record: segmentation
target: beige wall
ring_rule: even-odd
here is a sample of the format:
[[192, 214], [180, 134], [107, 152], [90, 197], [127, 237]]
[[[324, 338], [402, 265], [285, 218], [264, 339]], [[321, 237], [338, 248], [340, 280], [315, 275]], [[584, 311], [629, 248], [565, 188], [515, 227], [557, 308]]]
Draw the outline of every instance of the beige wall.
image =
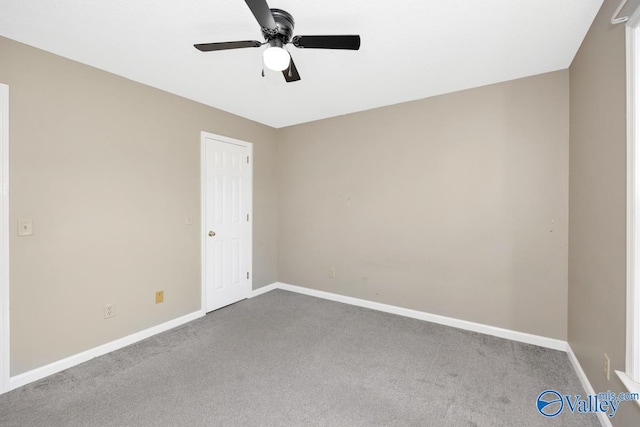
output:
[[[625, 389], [614, 374], [608, 382], [602, 372], [604, 352], [610, 356], [612, 369], [621, 370], [625, 369], [626, 297], [626, 94], [625, 71], [625, 30], [623, 25], [613, 26], [609, 21], [619, 1], [606, 0], [570, 68], [570, 92], [571, 114], [570, 160], [569, 273], [568, 341], [596, 391], [621, 391]], [[637, 426], [640, 418], [640, 410], [634, 403], [623, 404], [613, 421], [614, 426]]]
[[[566, 339], [567, 287], [568, 143], [569, 136], [568, 71], [562, 71], [282, 129], [279, 135], [278, 151], [279, 175], [279, 281], [558, 339]], [[329, 278], [329, 267], [336, 268], [336, 279]]]
[[[254, 288], [276, 281], [276, 222], [275, 131], [276, 130], [0, 37], [0, 82], [10, 85], [10, 159], [11, 375], [15, 375], [200, 309], [200, 131], [206, 131], [254, 142]], [[33, 218], [35, 231], [34, 237], [16, 237], [17, 218]], [[116, 318], [103, 320], [103, 304], [115, 303]], [[165, 290], [165, 302], [157, 306], [154, 302], [154, 291]], [[187, 215], [193, 215], [194, 226], [184, 225]]]

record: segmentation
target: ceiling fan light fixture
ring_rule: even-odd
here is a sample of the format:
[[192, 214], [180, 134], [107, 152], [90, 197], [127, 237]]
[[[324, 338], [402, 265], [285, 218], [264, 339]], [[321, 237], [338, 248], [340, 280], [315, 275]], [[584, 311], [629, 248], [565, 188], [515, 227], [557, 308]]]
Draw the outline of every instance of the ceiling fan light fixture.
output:
[[288, 68], [291, 60], [290, 54], [284, 48], [281, 42], [277, 44], [276, 40], [270, 42], [270, 46], [263, 52], [263, 57], [264, 65], [268, 68], [274, 71], [282, 71]]

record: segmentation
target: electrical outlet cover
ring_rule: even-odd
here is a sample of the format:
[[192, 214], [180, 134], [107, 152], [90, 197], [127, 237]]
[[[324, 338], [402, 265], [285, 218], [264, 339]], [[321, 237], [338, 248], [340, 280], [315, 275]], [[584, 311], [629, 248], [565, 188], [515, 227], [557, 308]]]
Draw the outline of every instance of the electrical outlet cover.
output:
[[18, 219], [18, 236], [22, 237], [25, 236], [32, 236], [33, 234], [33, 220], [31, 219]]
[[106, 304], [104, 307], [104, 318], [106, 319], [111, 318], [115, 316], [115, 308], [114, 304]]

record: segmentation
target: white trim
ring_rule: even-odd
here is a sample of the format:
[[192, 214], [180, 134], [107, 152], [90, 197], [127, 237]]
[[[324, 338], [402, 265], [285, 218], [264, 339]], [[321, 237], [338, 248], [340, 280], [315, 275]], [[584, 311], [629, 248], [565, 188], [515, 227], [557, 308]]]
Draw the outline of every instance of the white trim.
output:
[[[589, 380], [581, 366], [570, 345], [567, 343], [566, 350], [567, 354], [582, 385], [588, 396], [596, 394]], [[598, 412], [597, 416], [600, 422], [603, 427], [612, 427], [611, 421], [605, 412]]]
[[640, 83], [639, 79], [640, 71], [640, 31], [637, 26], [640, 21], [640, 13], [634, 13], [626, 27], [627, 88], [627, 291], [626, 355], [626, 361], [625, 372], [629, 379], [640, 384], [640, 233], [640, 143], [640, 122], [638, 116], [640, 112]]
[[0, 338], [0, 394], [9, 390], [10, 364], [10, 310], [9, 297], [10, 293], [9, 284], [9, 186], [9, 153], [8, 149], [9, 133], [9, 86], [0, 83], [0, 317], [1, 321]]
[[206, 204], [205, 200], [206, 176], [206, 166], [205, 137], [205, 132], [201, 132], [200, 153], [200, 191], [201, 195], [200, 206], [200, 214], [201, 222], [200, 227], [201, 257], [201, 309], [202, 313], [206, 313], [206, 307], [207, 301], [206, 297], [207, 293], [206, 288], [206, 271], [205, 267], [206, 263], [206, 242], [204, 236], [206, 228]]
[[175, 319], [133, 334], [66, 358], [49, 364], [10, 378], [9, 390], [11, 390], [67, 369], [108, 353], [122, 348], [163, 332], [192, 321], [204, 316], [203, 311], [197, 311]]
[[491, 326], [434, 314], [370, 301], [312, 289], [302, 287], [283, 283], [276, 283], [275, 288], [348, 304], [430, 322], [507, 339], [557, 350], [566, 351], [567, 345], [566, 341]]
[[[628, 392], [640, 394], [640, 384], [633, 381], [625, 372], [617, 371], [616, 369], [615, 373], [623, 384], [627, 389]], [[635, 400], [635, 401], [640, 407], [640, 400]]]
[[634, 115], [637, 98], [637, 80], [636, 75], [638, 71], [635, 63], [639, 57], [637, 53], [637, 31], [627, 25], [626, 29], [627, 69], [627, 212], [627, 316], [626, 340], [627, 344], [626, 359], [626, 371], [629, 377], [636, 379], [639, 372], [637, 365], [638, 343], [636, 338], [637, 330], [635, 319], [637, 312], [634, 296], [638, 287], [638, 281], [640, 270], [639, 256], [640, 252], [640, 243], [638, 223], [637, 192], [640, 188], [638, 181], [640, 169], [638, 163], [637, 140], [637, 125]]
[[[293, 292], [343, 303], [398, 315], [489, 335], [566, 352], [573, 367], [586, 393], [590, 395], [596, 394], [579, 362], [569, 344], [565, 341], [530, 334], [457, 319], [375, 302], [288, 284], [277, 282], [254, 291], [252, 297], [257, 296], [276, 289], [280, 289]], [[613, 427], [609, 418], [605, 413], [597, 413], [598, 419], [603, 427]]]
[[248, 264], [249, 280], [245, 298], [250, 298], [253, 286], [253, 256], [253, 167], [253, 144], [248, 142], [207, 132], [201, 131], [200, 165], [201, 221], [200, 235], [201, 245], [201, 309], [203, 313], [207, 313], [206, 264], [206, 242], [205, 238], [206, 222], [206, 203], [205, 198], [206, 194], [205, 190], [206, 186], [206, 169], [205, 142], [208, 137], [219, 141], [241, 146], [247, 148], [250, 161], [248, 175], [247, 190], [249, 194], [248, 205], [249, 218], [248, 231]]
[[272, 283], [274, 284], [267, 285], [252, 291], [250, 295], [249, 294], [249, 298], [253, 298], [269, 292], [273, 290], [278, 289], [278, 284], [276, 283]]

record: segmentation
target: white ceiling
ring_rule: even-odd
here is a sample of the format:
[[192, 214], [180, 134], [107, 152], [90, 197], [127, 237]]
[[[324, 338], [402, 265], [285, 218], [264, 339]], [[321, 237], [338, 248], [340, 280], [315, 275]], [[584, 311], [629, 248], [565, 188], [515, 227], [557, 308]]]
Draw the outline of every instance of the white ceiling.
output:
[[347, 51], [289, 48], [302, 78], [300, 82], [286, 83], [281, 73], [266, 70], [262, 78], [261, 48], [202, 53], [192, 47], [194, 43], [242, 40], [263, 40], [258, 25], [244, 0], [0, 0], [0, 35], [22, 42], [125, 77], [277, 128], [567, 68], [575, 55], [603, 0], [316, 0], [312, 1], [268, 0], [270, 7], [284, 9], [293, 15], [296, 22], [294, 35], [361, 34], [362, 42], [360, 51]]

